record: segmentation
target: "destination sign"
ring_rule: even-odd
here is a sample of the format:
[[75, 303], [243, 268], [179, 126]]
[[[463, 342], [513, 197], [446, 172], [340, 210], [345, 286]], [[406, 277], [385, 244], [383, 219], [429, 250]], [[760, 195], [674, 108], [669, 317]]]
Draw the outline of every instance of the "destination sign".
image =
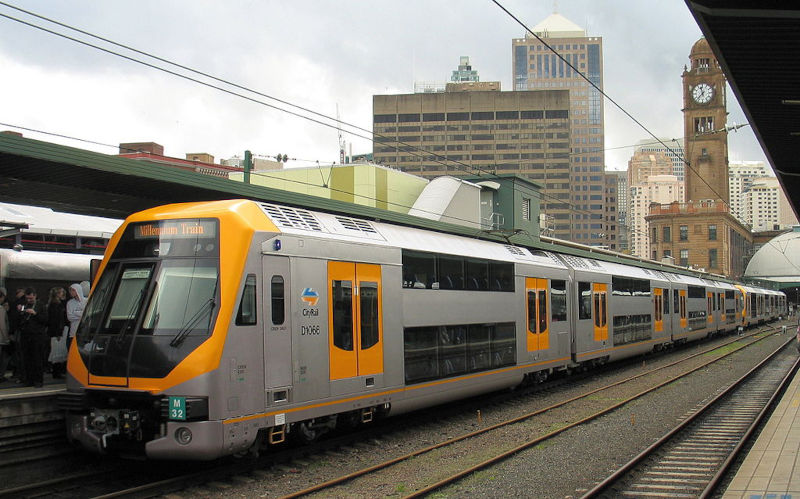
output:
[[216, 232], [217, 224], [215, 220], [201, 219], [187, 219], [183, 220], [170, 220], [139, 223], [134, 224], [134, 239], [138, 240], [159, 239], [157, 240], [172, 239], [197, 238], [212, 238], [216, 237]]

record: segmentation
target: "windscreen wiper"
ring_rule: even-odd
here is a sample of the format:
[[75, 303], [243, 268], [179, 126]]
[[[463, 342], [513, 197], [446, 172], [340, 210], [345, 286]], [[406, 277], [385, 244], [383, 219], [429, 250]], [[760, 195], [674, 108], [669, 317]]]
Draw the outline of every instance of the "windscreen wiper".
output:
[[180, 345], [194, 328], [200, 320], [207, 309], [210, 315], [213, 310], [215, 303], [213, 298], [209, 298], [187, 322], [172, 339], [169, 344], [173, 347], [176, 347]]
[[123, 324], [121, 329], [116, 338], [117, 341], [121, 341], [127, 333], [127, 330], [131, 327], [131, 322], [135, 317], [138, 310], [138, 305], [139, 305], [145, 290], [143, 287], [138, 294], [136, 300], [134, 300], [128, 313], [128, 317]]

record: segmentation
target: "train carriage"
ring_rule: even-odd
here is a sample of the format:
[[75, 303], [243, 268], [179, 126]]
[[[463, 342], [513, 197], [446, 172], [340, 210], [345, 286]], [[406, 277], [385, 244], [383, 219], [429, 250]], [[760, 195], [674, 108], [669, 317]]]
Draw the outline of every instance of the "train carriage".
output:
[[738, 326], [737, 315], [737, 301], [736, 296], [739, 290], [731, 283], [717, 281], [718, 289], [719, 310], [720, 314], [719, 321], [719, 328], [721, 332], [728, 333], [736, 330]]
[[236, 200], [169, 205], [130, 216], [112, 239], [69, 354], [67, 392], [62, 398], [70, 439], [94, 451], [141, 455], [157, 459], [211, 459], [281, 442], [291, 434], [308, 441], [339, 425], [352, 426], [380, 417], [545, 378], [554, 371], [635, 355], [684, 339], [708, 334], [707, 288], [718, 298], [726, 287], [707, 284], [699, 278], [425, 230], [252, 201]]

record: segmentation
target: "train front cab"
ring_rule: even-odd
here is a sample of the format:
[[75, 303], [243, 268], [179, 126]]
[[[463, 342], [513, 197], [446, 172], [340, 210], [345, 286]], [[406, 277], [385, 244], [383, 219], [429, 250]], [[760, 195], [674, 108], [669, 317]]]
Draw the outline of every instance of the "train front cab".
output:
[[758, 324], [758, 304], [759, 302], [757, 289], [749, 286], [741, 285], [736, 285], [740, 293], [742, 307], [740, 314], [741, 325], [745, 328]]
[[68, 437], [97, 452], [111, 451], [160, 458], [210, 459], [223, 453], [223, 419], [234, 404], [235, 412], [250, 410], [257, 401], [212, 387], [228, 386], [222, 379], [238, 383], [235, 368], [241, 367], [240, 377], [249, 382], [261, 375], [260, 348], [229, 362], [221, 362], [231, 328], [243, 270], [255, 231], [274, 232], [278, 231], [252, 202], [238, 200], [203, 203], [190, 203], [156, 208], [130, 216], [113, 238], [69, 353], [66, 401]]

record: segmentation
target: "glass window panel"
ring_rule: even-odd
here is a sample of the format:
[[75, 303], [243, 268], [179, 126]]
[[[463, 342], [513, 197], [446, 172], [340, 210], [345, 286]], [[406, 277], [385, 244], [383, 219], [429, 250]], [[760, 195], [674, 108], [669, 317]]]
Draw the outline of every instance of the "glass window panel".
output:
[[378, 284], [375, 282], [360, 282], [360, 315], [361, 349], [367, 349], [378, 343], [379, 339], [379, 321], [378, 298]]
[[273, 325], [282, 325], [285, 321], [285, 291], [284, 280], [282, 276], [273, 276], [271, 280], [271, 317]]
[[418, 327], [404, 329], [404, 355], [405, 377], [406, 382], [409, 383], [433, 379], [438, 377], [438, 363], [437, 334], [436, 328], [428, 327]]
[[439, 371], [441, 376], [448, 376], [460, 374], [466, 372], [467, 338], [467, 326], [448, 326], [446, 327], [439, 327]]
[[354, 347], [353, 336], [352, 297], [352, 281], [346, 281], [332, 280], [333, 324], [333, 337], [334, 345], [342, 350], [353, 351]]
[[515, 330], [514, 323], [504, 323], [491, 326], [491, 330], [492, 338], [491, 342], [492, 360], [492, 367], [498, 367], [512, 365], [516, 362], [515, 335]]
[[440, 289], [447, 289], [460, 290], [464, 289], [464, 257], [447, 255], [439, 255], [438, 261], [439, 281], [439, 285]]
[[591, 319], [591, 312], [592, 308], [591, 299], [591, 284], [587, 282], [578, 282], [579, 320]]
[[552, 318], [553, 322], [567, 321], [567, 306], [566, 285], [566, 281], [562, 280], [551, 280], [551, 296]]
[[239, 310], [238, 309], [236, 320], [236, 325], [253, 325], [257, 323], [256, 304], [256, 278], [255, 274], [248, 274], [246, 278], [244, 287], [241, 298]]

